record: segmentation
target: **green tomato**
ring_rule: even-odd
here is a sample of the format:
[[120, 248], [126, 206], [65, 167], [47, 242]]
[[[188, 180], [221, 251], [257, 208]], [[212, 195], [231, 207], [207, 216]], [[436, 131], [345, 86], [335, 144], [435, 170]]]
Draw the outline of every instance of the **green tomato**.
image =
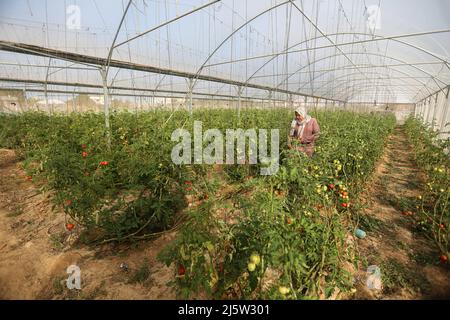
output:
[[256, 265], [258, 265], [259, 264], [261, 260], [260, 256], [256, 253], [253, 253], [250, 257], [250, 261]]
[[256, 264], [251, 262], [250, 263], [249, 262], [247, 266], [248, 270], [248, 271], [252, 272], [255, 271], [256, 267]]
[[283, 295], [285, 295], [289, 293], [290, 289], [284, 286], [280, 286], [279, 288], [279, 292]]

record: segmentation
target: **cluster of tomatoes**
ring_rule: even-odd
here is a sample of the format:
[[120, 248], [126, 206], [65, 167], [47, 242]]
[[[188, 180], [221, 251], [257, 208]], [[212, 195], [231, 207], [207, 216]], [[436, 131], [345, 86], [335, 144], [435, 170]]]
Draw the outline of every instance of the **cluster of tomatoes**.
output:
[[[87, 158], [89, 154], [86, 150], [87, 146], [86, 144], [82, 144], [82, 146], [81, 147], [83, 151], [82, 152], [82, 156], [83, 158]], [[101, 166], [106, 166], [110, 163], [107, 161], [102, 161], [98, 164]]]
[[253, 253], [250, 257], [249, 262], [247, 266], [248, 271], [251, 272], [255, 271], [256, 267], [260, 264], [261, 260], [261, 258], [258, 253]]
[[190, 180], [186, 181], [185, 182], [185, 190], [188, 191], [192, 191], [193, 187], [192, 186], [192, 181], [188, 181]]
[[328, 183], [328, 189], [336, 194], [341, 207], [346, 208], [350, 207], [350, 202], [348, 190], [346, 186], [341, 182], [338, 181], [336, 184], [333, 180]]

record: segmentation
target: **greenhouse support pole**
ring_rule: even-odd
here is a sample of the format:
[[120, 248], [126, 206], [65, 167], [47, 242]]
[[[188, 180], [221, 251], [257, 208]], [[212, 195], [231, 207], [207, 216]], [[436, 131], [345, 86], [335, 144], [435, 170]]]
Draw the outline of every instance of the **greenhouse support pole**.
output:
[[240, 121], [241, 104], [241, 98], [242, 90], [242, 86], [238, 86], [238, 101], [237, 108], [238, 120]]
[[75, 110], [75, 95], [73, 92], [72, 97], [72, 112], [76, 111]]
[[449, 112], [450, 104], [450, 100], [449, 96], [450, 90], [450, 85], [447, 90], [446, 99], [445, 103], [444, 104], [444, 111], [442, 119], [441, 118], [440, 131], [442, 133], [444, 131], [447, 124], [447, 120]]
[[110, 118], [109, 101], [109, 96], [107, 84], [107, 71], [106, 66], [102, 66], [101, 70], [100, 71], [102, 78], [104, 97], [104, 107], [105, 125], [107, 140], [107, 144], [109, 149], [111, 146], [111, 138], [110, 125], [110, 121], [109, 116]]
[[268, 97], [268, 109], [270, 109], [270, 105], [272, 101], [272, 92], [270, 89]]
[[424, 115], [425, 101], [423, 101], [420, 103], [419, 114], [420, 118], [423, 120]]
[[26, 91], [26, 89], [23, 89], [23, 93], [25, 105], [26, 110], [29, 111], [30, 108], [29, 107], [27, 96]]
[[423, 121], [424, 115], [425, 105], [425, 101], [422, 101], [419, 105], [418, 115]]
[[434, 108], [433, 112], [432, 125], [432, 129], [434, 130], [437, 124], [436, 121], [437, 123], [436, 119], [438, 107], [438, 100], [440, 92], [439, 92], [436, 94]]
[[191, 77], [189, 80], [188, 97], [188, 106], [189, 114], [192, 115], [193, 113], [192, 95], [193, 85], [193, 80]]
[[427, 119], [426, 117], [425, 122], [426, 124], [430, 124], [430, 116], [432, 113], [431, 114], [431, 109], [432, 105], [431, 100], [432, 97], [430, 97], [428, 101]]

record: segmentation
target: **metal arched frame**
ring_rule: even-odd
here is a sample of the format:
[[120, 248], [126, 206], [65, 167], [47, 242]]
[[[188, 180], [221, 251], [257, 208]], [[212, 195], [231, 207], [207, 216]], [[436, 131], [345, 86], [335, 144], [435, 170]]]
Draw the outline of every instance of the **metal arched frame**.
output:
[[[349, 88], [356, 87], [357, 87], [357, 85], [353, 83], [357, 81], [353, 81], [348, 82], [342, 82], [328, 90], [332, 90], [332, 92], [338, 92], [340, 89], [341, 91], [342, 86], [348, 85], [352, 86]], [[393, 93], [393, 91], [388, 89], [389, 87], [388, 85], [384, 84], [377, 84], [375, 87], [373, 84], [369, 87], [376, 88], [384, 88], [391, 93]], [[413, 90], [415, 91], [417, 89], [410, 89], [408, 88], [413, 88], [419, 86], [410, 84], [408, 85], [399, 85], [399, 86], [404, 88], [402, 89]], [[401, 89], [396, 89], [397, 92], [401, 91]]]
[[[277, 85], [278, 88], [280, 86], [291, 77], [295, 75], [300, 71], [309, 66], [324, 60], [339, 56], [341, 56], [341, 54], [334, 54], [329, 56], [318, 59], [314, 61], [309, 64], [303, 66], [287, 76], [284, 80]], [[424, 70], [415, 66], [413, 66], [409, 65], [406, 61], [392, 57], [374, 53], [366, 53], [369, 55], [385, 57], [395, 61], [401, 62], [402, 63], [406, 65], [404, 66], [410, 66], [418, 70], [434, 79], [435, 77], [431, 74]], [[353, 53], [349, 53], [347, 54], [352, 55], [356, 54], [360, 55], [363, 53], [351, 52]], [[441, 86], [440, 85], [436, 83], [439, 89], [442, 90]], [[443, 81], [440, 80], [443, 84], [448, 85], [443, 82]], [[428, 88], [426, 89], [430, 92], [431, 92]], [[425, 82], [423, 86], [426, 86]], [[411, 76], [410, 74], [407, 75]]]
[[[357, 75], [361, 74], [356, 72], [354, 73], [348, 74], [337, 77], [330, 80], [326, 81], [327, 82], [316, 89], [328, 88], [327, 87], [328, 84], [346, 77], [355, 76], [353, 75]], [[369, 75], [377, 75], [379, 76], [384, 75], [388, 75], [385, 73], [371, 72], [373, 73], [366, 73]], [[385, 80], [391, 80], [391, 78], [387, 77], [383, 78], [378, 78], [374, 79], [374, 81]], [[330, 91], [331, 89], [334, 93], [334, 90], [339, 87], [343, 84], [346, 84], [342, 82], [337, 85], [331, 88]], [[365, 79], [350, 79], [347, 83], [351, 83], [357, 81], [362, 81]], [[409, 83], [403, 85], [407, 86], [412, 86], [415, 84]], [[423, 84], [419, 82], [419, 86], [423, 86]], [[385, 84], [383, 85], [387, 86], [390, 84]], [[303, 84], [302, 87], [303, 87], [307, 84]], [[410, 78], [408, 77], [408, 79], [412, 79]]]
[[[412, 76], [409, 74], [403, 71], [401, 71], [391, 67], [379, 67], [384, 69], [388, 69], [391, 71], [400, 73], [406, 76], [407, 76], [408, 79], [415, 81], [419, 83], [423, 86], [426, 86], [426, 83], [417, 79], [417, 77]], [[343, 75], [341, 76], [332, 80], [327, 81], [330, 82], [335, 80], [346, 76], [358, 74], [360, 73], [351, 73], [353, 74]], [[315, 80], [331, 72], [325, 72], [318, 76], [313, 79], [314, 80]], [[386, 73], [375, 72], [373, 74], [383, 75]], [[304, 87], [304, 85], [300, 87], [297, 89], [300, 90]], [[326, 85], [321, 85], [321, 86], [316, 89], [319, 89]]]
[[[361, 40], [361, 41], [340, 44], [336, 44], [336, 46], [348, 45], [352, 44], [368, 42], [379, 41], [394, 41], [410, 47], [420, 51], [429, 55], [441, 61], [446, 66], [450, 69], [449, 62], [436, 54], [432, 52], [420, 47], [406, 42], [401, 40], [395, 39], [401, 37], [410, 37], [423, 35], [428, 34], [433, 34], [437, 33], [450, 32], [450, 30], [439, 30], [441, 31], [425, 32], [407, 35], [403, 35], [390, 37], [384, 37], [380, 35], [369, 34], [365, 33], [340, 33], [328, 34], [328, 36], [347, 35], [360, 35], [373, 37], [377, 37], [378, 39]], [[323, 35], [315, 37], [300, 42], [293, 45], [284, 51], [277, 53], [264, 56], [260, 56], [255, 58], [272, 57], [267, 61], [252, 74], [246, 81], [247, 83], [260, 71], [268, 64], [281, 55], [306, 51], [320, 49], [320, 48], [310, 48], [299, 50], [292, 52], [288, 51], [298, 46], [324, 37]], [[246, 61], [250, 59], [246, 59], [236, 60], [229, 63], [234, 63], [242, 61]], [[412, 66], [415, 64], [408, 63], [404, 63], [405, 66]], [[326, 48], [333, 47], [333, 45], [329, 45], [322, 48]], [[432, 80], [434, 76], [430, 74], [427, 74]], [[361, 53], [359, 54], [363, 55], [368, 53], [367, 52]], [[445, 84], [446, 83], [435, 77], [440, 81]], [[437, 86], [442, 90], [439, 85]], [[384, 55], [381, 57], [385, 57]]]
[[[347, 102], [350, 99], [363, 92], [369, 92], [366, 90], [372, 88], [373, 87], [367, 84], [361, 84], [361, 86], [355, 86], [354, 89], [356, 88], [352, 94], [353, 95], [347, 95], [345, 98]], [[402, 89], [404, 90], [398, 90], [399, 92], [403, 92], [406, 94], [411, 94], [412, 90]]]
[[290, 50], [296, 47], [318, 39], [324, 38], [324, 36], [318, 36], [304, 40], [289, 47], [285, 50], [280, 52], [246, 58], [238, 59], [232, 61], [228, 61], [207, 65], [204, 67], [210, 67], [220, 65], [240, 62], [271, 57], [266, 63], [268, 63], [279, 56], [284, 55], [302, 52], [330, 48], [337, 46], [343, 46], [382, 41], [394, 41], [418, 50], [437, 59], [447, 66], [450, 70], [450, 62], [437, 54], [423, 48], [398, 39], [399, 38], [421, 36], [429, 34], [444, 33], [450, 33], [450, 29], [444, 29], [446, 30], [441, 30], [425, 32], [394, 36], [385, 37], [380, 35], [370, 34], [358, 32], [351, 32], [332, 33], [326, 35], [332, 37], [342, 35], [359, 35], [371, 37], [372, 39], [360, 40], [351, 42], [339, 43], [333, 45], [329, 45], [295, 50], [291, 51]]
[[[270, 7], [259, 13], [241, 25], [227, 36], [208, 56], [201, 66], [199, 67], [191, 84], [189, 90], [192, 91], [197, 83], [198, 78], [204, 68], [208, 62], [224, 44], [234, 36], [238, 32], [243, 28], [253, 21], [264, 15], [269, 12], [276, 9], [288, 4], [293, 4], [291, 5], [297, 6], [291, 0], [287, 0], [277, 4]], [[299, 92], [298, 95], [303, 96], [310, 96]]]
[[[277, 8], [289, 3], [296, 7], [298, 10], [322, 35], [311, 39], [305, 40], [297, 44], [292, 46], [283, 52], [276, 54], [247, 79], [246, 83], [248, 83], [252, 78], [255, 75], [271, 61], [280, 55], [289, 53], [287, 51], [303, 43], [311, 41], [314, 39], [326, 38], [333, 44], [325, 47], [334, 47], [340, 51], [340, 55], [345, 56], [358, 70], [361, 74], [365, 75], [365, 73], [359, 70], [355, 64], [347, 56], [348, 53], [344, 53], [339, 47], [340, 46], [358, 43], [359, 42], [354, 42], [346, 44], [335, 44], [329, 37], [333, 34], [328, 35], [324, 34], [303, 12], [292, 0], [280, 3], [269, 8], [258, 14], [240, 26], [222, 41], [211, 53], [197, 71], [195, 79], [191, 86], [190, 90], [193, 89], [197, 82], [198, 76], [202, 71], [208, 62], [222, 46], [240, 30], [254, 20], [263, 15]], [[394, 38], [395, 37], [384, 37], [377, 35], [377, 39], [365, 40], [360, 41], [360, 43], [372, 41], [392, 40], [411, 47], [430, 55], [441, 61], [449, 68], [448, 61], [425, 49]], [[416, 69], [428, 75], [433, 80], [440, 90], [443, 90], [436, 80], [439, 80], [442, 84], [448, 85], [443, 81], [439, 79], [439, 78], [416, 66], [400, 59], [383, 55], [380, 56], [403, 63], [406, 65]], [[334, 35], [345, 34], [370, 36], [369, 34], [363, 33], [340, 33]], [[317, 60], [307, 64], [309, 66], [319, 61]], [[283, 82], [287, 81], [292, 75], [291, 73]], [[306, 50], [316, 50], [320, 48], [312, 48]], [[424, 86], [429, 91], [427, 86], [425, 83]], [[369, 54], [368, 52], [358, 54]], [[376, 36], [372, 34], [371, 37]], [[375, 55], [372, 52], [371, 55]]]

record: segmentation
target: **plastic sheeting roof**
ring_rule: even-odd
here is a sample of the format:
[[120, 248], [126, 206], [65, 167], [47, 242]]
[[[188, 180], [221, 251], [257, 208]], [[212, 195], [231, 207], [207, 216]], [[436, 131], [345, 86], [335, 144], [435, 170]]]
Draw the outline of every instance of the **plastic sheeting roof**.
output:
[[[249, 0], [245, 1], [231, 0], [214, 1], [206, 0], [133, 0], [127, 9], [129, 1], [89, 0], [68, 1], [50, 0], [30, 1], [0, 2], [0, 41], [28, 44], [107, 59], [113, 42], [120, 45], [112, 51], [111, 59], [237, 81], [243, 84], [242, 94], [248, 97], [263, 98], [270, 96], [282, 99], [290, 99], [286, 93], [245, 87], [247, 83], [298, 93], [292, 99], [302, 99], [301, 94], [354, 102], [416, 102], [438, 91], [446, 89], [450, 83], [450, 2], [443, 0], [422, 1], [418, 0], [295, 0]], [[44, 86], [41, 82], [65, 82], [65, 86], [47, 85], [48, 89], [78, 90], [72, 83], [102, 84], [97, 67], [49, 57], [5, 51], [0, 51], [0, 64], [1, 88], [36, 88]], [[127, 89], [119, 90], [139, 95], [141, 88], [163, 90], [170, 97], [170, 91], [189, 92], [189, 81], [183, 77], [132, 70], [111, 68], [108, 73], [108, 85]], [[193, 92], [236, 96], [237, 86], [226, 83], [198, 80], [193, 83]], [[201, 10], [182, 15], [203, 6]], [[26, 82], [12, 82], [11, 79], [21, 80]], [[25, 83], [34, 79], [36, 83]]]

